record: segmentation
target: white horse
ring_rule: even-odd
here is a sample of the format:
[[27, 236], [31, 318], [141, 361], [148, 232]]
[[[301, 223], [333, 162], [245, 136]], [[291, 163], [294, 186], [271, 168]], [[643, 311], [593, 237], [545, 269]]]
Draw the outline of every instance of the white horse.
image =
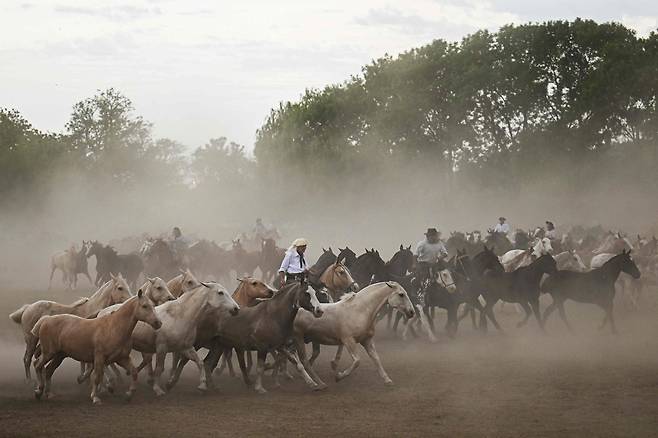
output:
[[123, 302], [131, 297], [130, 287], [120, 273], [116, 276], [111, 274], [111, 279], [103, 285], [89, 298], [83, 298], [69, 305], [62, 304], [51, 301], [42, 300], [23, 306], [11, 314], [10, 318], [22, 327], [26, 344], [26, 349], [24, 357], [24, 363], [26, 379], [31, 381], [31, 374], [30, 367], [32, 358], [36, 350], [38, 339], [32, 333], [33, 327], [41, 317], [47, 315], [70, 314], [86, 318], [94, 318], [102, 308]]
[[533, 260], [545, 254], [552, 254], [553, 250], [550, 239], [545, 237], [536, 239], [531, 248], [527, 250], [515, 249], [517, 250], [510, 250], [500, 257], [501, 264], [503, 265], [506, 272], [511, 272], [521, 267], [530, 265]]
[[170, 352], [179, 352], [185, 357], [195, 362], [199, 370], [200, 376], [199, 390], [207, 390], [206, 370], [194, 347], [199, 324], [205, 317], [206, 310], [225, 308], [235, 315], [239, 310], [239, 306], [224, 287], [217, 283], [202, 283], [201, 287], [182, 295], [179, 299], [167, 302], [155, 308], [156, 314], [162, 325], [157, 331], [147, 324], [138, 323], [133, 332], [132, 337], [133, 349], [142, 352], [144, 357], [142, 365], [138, 369], [151, 363], [152, 354], [156, 354], [156, 366], [153, 372], [153, 389], [157, 396], [165, 395], [165, 391], [160, 387], [160, 378], [163, 371], [166, 354]]
[[306, 356], [305, 345], [305, 340], [327, 345], [335, 345], [344, 346], [350, 354], [353, 361], [351, 365], [343, 371], [337, 371], [341, 350], [340, 347], [335, 358], [331, 363], [332, 368], [336, 371], [335, 377], [337, 381], [349, 376], [359, 365], [360, 361], [356, 348], [357, 344], [361, 344], [373, 361], [382, 379], [389, 385], [393, 383], [385, 371], [375, 348], [374, 339], [376, 317], [383, 306], [387, 303], [393, 308], [403, 313], [409, 318], [414, 317], [414, 308], [405, 289], [396, 282], [379, 282], [371, 285], [354, 294], [346, 294], [336, 303], [321, 304], [320, 307], [324, 312], [322, 317], [317, 318], [310, 312], [300, 309], [295, 319], [293, 335], [299, 356], [305, 368], [321, 389], [327, 386], [314, 371]]
[[77, 259], [82, 252], [86, 252], [84, 245], [79, 254], [74, 244], [68, 249], [52, 256], [51, 261], [51, 270], [48, 289], [51, 289], [53, 276], [56, 270], [60, 270], [62, 272], [63, 276], [62, 280], [66, 285], [68, 289], [74, 289], [77, 278], [76, 277]]
[[570, 270], [580, 272], [586, 272], [588, 269], [582, 260], [582, 259], [574, 250], [562, 252], [554, 256], [558, 270]]

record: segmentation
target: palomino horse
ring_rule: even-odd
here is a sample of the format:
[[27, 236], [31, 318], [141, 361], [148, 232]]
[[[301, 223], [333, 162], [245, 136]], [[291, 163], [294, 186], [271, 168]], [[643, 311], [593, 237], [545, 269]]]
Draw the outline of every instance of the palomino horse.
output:
[[409, 318], [414, 317], [414, 308], [405, 290], [397, 282], [384, 282], [373, 284], [365, 288], [358, 293], [346, 295], [338, 302], [320, 305], [324, 313], [321, 319], [306, 311], [299, 311], [294, 321], [294, 338], [299, 356], [304, 366], [318, 385], [318, 389], [327, 388], [325, 384], [313, 369], [306, 357], [305, 340], [326, 345], [333, 345], [344, 346], [352, 357], [352, 363], [346, 370], [338, 371], [341, 350], [339, 349], [335, 358], [331, 363], [332, 368], [336, 371], [335, 377], [337, 382], [348, 376], [359, 366], [360, 360], [356, 350], [357, 344], [361, 344], [374, 362], [379, 374], [387, 385], [393, 383], [385, 371], [375, 348], [374, 339], [376, 318], [382, 307], [386, 304], [403, 313]]
[[336, 301], [345, 293], [358, 291], [359, 287], [358, 283], [353, 278], [348, 268], [337, 258], [336, 262], [327, 267], [319, 277], [319, 281], [326, 289], [332, 301]]
[[178, 298], [183, 294], [190, 291], [195, 289], [201, 285], [201, 284], [188, 268], [185, 270], [181, 270], [181, 274], [178, 275], [167, 282], [167, 286], [171, 292], [174, 297]]
[[22, 327], [26, 344], [24, 359], [25, 372], [27, 381], [31, 379], [30, 367], [32, 358], [37, 348], [37, 338], [32, 335], [32, 329], [38, 320], [45, 315], [70, 314], [86, 318], [94, 318], [101, 309], [124, 301], [131, 297], [130, 289], [123, 277], [119, 274], [103, 285], [90, 298], [83, 298], [69, 305], [62, 304], [55, 302], [42, 300], [23, 306], [11, 314], [10, 318]]
[[129, 299], [119, 310], [105, 317], [88, 319], [68, 314], [45, 316], [39, 319], [30, 333], [40, 341], [42, 354], [35, 364], [35, 371], [40, 381], [34, 395], [39, 399], [45, 393], [48, 398], [52, 397], [50, 389], [52, 375], [66, 357], [70, 357], [81, 362], [93, 363], [94, 380], [92, 386], [91, 398], [94, 404], [102, 404], [97, 394], [105, 366], [116, 362], [132, 376], [131, 385], [126, 395], [130, 400], [136, 388], [137, 372], [130, 359], [131, 343], [131, 335], [138, 321], [144, 321], [157, 330], [162, 324], [155, 313], [153, 303], [140, 291], [137, 296]]
[[493, 314], [493, 306], [500, 300], [512, 303], [519, 303], [525, 311], [525, 318], [517, 324], [518, 328], [526, 324], [533, 312], [541, 329], [544, 329], [539, 307], [540, 284], [543, 274], [553, 275], [557, 272], [556, 262], [551, 255], [545, 254], [534, 260], [530, 265], [519, 268], [513, 272], [499, 272], [488, 271], [484, 272], [484, 290], [482, 295], [486, 302], [485, 306], [480, 318], [480, 329], [486, 332], [486, 315], [490, 316], [497, 329], [502, 331]]
[[560, 271], [546, 280], [542, 286], [542, 291], [551, 295], [553, 302], [545, 311], [543, 317], [544, 325], [553, 311], [557, 308], [562, 319], [569, 331], [573, 331], [567, 319], [563, 303], [568, 299], [578, 302], [595, 304], [601, 307], [605, 312], [605, 317], [601, 329], [610, 321], [612, 333], [616, 333], [616, 327], [613, 314], [613, 304], [615, 293], [614, 285], [621, 272], [625, 272], [635, 279], [639, 279], [641, 274], [631, 256], [630, 251], [622, 250], [622, 252], [608, 260], [600, 267], [587, 272]]
[[[323, 315], [314, 290], [308, 287], [308, 283], [292, 282], [278, 291], [272, 299], [265, 300], [256, 306], [244, 309], [236, 316], [225, 321], [219, 332], [215, 343], [205, 360], [207, 368], [206, 372], [209, 376], [217, 363], [223, 351], [227, 348], [235, 348], [245, 383], [251, 386], [251, 380], [248, 374], [242, 352], [248, 350], [256, 350], [258, 354], [257, 377], [254, 389], [261, 394], [266, 392], [262, 384], [262, 378], [265, 367], [265, 360], [268, 353], [278, 352], [281, 358], [285, 357], [294, 362], [305, 381], [311, 387], [317, 390], [317, 385], [310, 377], [296, 355], [288, 351], [285, 346], [292, 334], [293, 322], [300, 308], [306, 309], [318, 318]], [[279, 363], [274, 368], [275, 385], [278, 385], [278, 377]], [[179, 369], [184, 363], [184, 359], [179, 364]]]
[[527, 250], [517, 249], [508, 251], [500, 258], [506, 272], [511, 272], [521, 267], [530, 265], [534, 260], [545, 254], [552, 254], [553, 250], [550, 239], [544, 237], [536, 239], [531, 248]]
[[142, 353], [144, 359], [136, 371], [139, 371], [146, 366], [151, 366], [153, 353], [156, 357], [156, 368], [151, 372], [149, 381], [153, 381], [153, 391], [160, 397], [166, 393], [160, 386], [160, 378], [164, 369], [164, 362], [167, 353], [171, 352], [178, 353], [190, 360], [194, 361], [199, 369], [200, 377], [199, 390], [207, 390], [205, 368], [197, 354], [194, 345], [199, 324], [206, 314], [215, 309], [222, 307], [232, 315], [237, 315], [240, 308], [223, 286], [217, 283], [203, 283], [200, 287], [183, 295], [176, 300], [170, 301], [156, 307], [155, 312], [162, 323], [162, 327], [157, 332], [145, 324], [138, 324], [135, 328], [132, 335], [133, 349]]
[[[166, 283], [159, 277], [147, 278], [147, 281], [139, 288], [139, 292], [141, 292], [157, 306], [166, 302], [169, 301], [175, 300], [175, 298], [171, 293]], [[98, 312], [97, 317], [103, 316], [111, 313], [117, 310], [122, 304], [118, 303], [104, 308]], [[81, 363], [81, 374], [78, 379], [78, 383], [82, 383], [84, 381], [85, 369], [85, 364]], [[115, 366], [111, 365], [117, 379], [121, 381], [121, 376]]]

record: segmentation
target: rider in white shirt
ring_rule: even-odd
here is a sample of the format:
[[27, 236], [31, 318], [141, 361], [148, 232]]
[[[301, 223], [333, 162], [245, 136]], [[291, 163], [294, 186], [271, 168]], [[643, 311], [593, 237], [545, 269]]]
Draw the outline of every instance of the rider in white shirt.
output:
[[280, 284], [282, 288], [286, 284], [291, 282], [301, 280], [307, 274], [308, 269], [304, 254], [308, 244], [307, 240], [303, 238], [299, 238], [294, 240], [284, 257], [279, 271]]
[[501, 233], [507, 236], [510, 231], [509, 223], [508, 225], [506, 222], [506, 218], [501, 216], [499, 219], [499, 223], [494, 226], [493, 231], [497, 233]]

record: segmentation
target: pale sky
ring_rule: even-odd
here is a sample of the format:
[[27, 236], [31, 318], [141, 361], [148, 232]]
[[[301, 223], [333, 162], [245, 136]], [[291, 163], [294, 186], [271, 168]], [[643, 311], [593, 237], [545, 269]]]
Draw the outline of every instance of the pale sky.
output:
[[132, 99], [137, 113], [153, 123], [155, 136], [173, 138], [193, 148], [202, 145], [211, 137], [224, 136], [252, 148], [256, 131], [271, 109], [281, 101], [296, 100], [306, 89], [344, 81], [372, 59], [424, 45], [438, 38], [456, 40], [483, 27], [494, 31], [503, 24], [554, 19], [592, 18], [598, 21], [619, 21], [645, 35], [658, 27], [658, 0], [607, 1], [603, 0], [493, 0], [315, 1], [311, 0], [175, 1], [164, 0], [86, 1], [56, 0], [22, 1], [0, 0], [0, 107], [16, 108], [40, 130], [62, 132], [74, 102], [93, 95], [97, 89], [117, 88]]

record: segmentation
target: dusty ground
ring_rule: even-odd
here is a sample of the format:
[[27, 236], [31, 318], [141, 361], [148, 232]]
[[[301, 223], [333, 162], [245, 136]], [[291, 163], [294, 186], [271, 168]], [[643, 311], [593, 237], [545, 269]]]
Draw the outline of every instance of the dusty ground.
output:
[[[274, 435], [391, 436], [658, 436], [658, 321], [655, 304], [651, 301], [641, 313], [631, 313], [619, 307], [617, 312], [620, 335], [614, 336], [596, 329], [602, 315], [596, 309], [572, 304], [567, 308], [579, 335], [568, 336], [557, 318], [549, 323], [549, 335], [540, 335], [533, 321], [526, 329], [514, 329], [518, 315], [498, 311], [508, 336], [491, 333], [484, 338], [470, 329], [470, 323], [461, 325], [457, 340], [451, 341], [442, 336], [438, 345], [422, 340], [404, 343], [392, 337], [381, 324], [377, 343], [383, 363], [396, 385], [385, 388], [364, 352], [361, 368], [343, 382], [333, 383], [327, 357], [334, 349], [326, 348], [318, 368], [331, 387], [323, 393], [311, 393], [299, 378], [261, 397], [236, 380], [223, 375], [218, 381], [222, 389], [206, 394], [197, 393], [194, 369], [188, 367], [184, 378], [172, 393], [158, 400], [143, 382], [131, 404], [118, 397], [105, 394], [103, 407], [92, 407], [88, 397], [88, 388], [74, 383], [76, 364], [68, 360], [55, 374], [53, 386], [58, 398], [38, 403], [22, 376], [22, 340], [19, 328], [4, 316], [0, 318], [0, 436], [208, 436], [221, 435], [270, 436]], [[77, 296], [68, 292], [8, 291], [1, 293], [0, 315], [6, 315], [24, 302], [52, 295], [63, 301], [71, 301]], [[269, 377], [265, 386], [272, 388]]]

